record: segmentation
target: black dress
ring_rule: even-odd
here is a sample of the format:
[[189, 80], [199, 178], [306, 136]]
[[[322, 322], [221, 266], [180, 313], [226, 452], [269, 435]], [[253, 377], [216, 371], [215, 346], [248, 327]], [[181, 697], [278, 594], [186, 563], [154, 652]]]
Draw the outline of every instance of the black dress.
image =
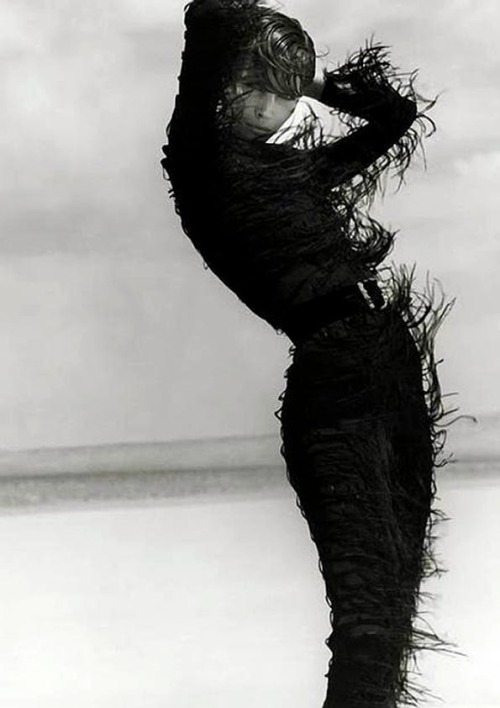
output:
[[366, 208], [390, 171], [401, 178], [427, 127], [432, 126], [413, 87], [415, 75], [399, 76], [389, 62], [385, 47], [371, 44], [357, 52], [335, 71], [327, 72], [322, 102], [341, 111], [349, 134], [332, 144], [320, 140], [309, 150], [298, 150], [291, 144], [273, 145], [235, 140], [218, 117], [221, 92], [230, 66], [258, 24], [260, 7], [251, 0], [195, 0], [187, 7], [185, 44], [176, 105], [170, 124], [162, 164], [167, 171], [183, 227], [207, 265], [252, 311], [292, 339], [286, 387], [276, 414], [281, 421], [282, 448], [289, 478], [317, 549], [331, 611], [332, 633], [327, 642], [332, 652], [324, 708], [390, 708], [398, 703], [414, 705], [424, 691], [415, 681], [410, 662], [418, 648], [442, 648], [445, 643], [418, 623], [417, 609], [421, 580], [438, 570], [432, 551], [435, 524], [441, 515], [435, 507], [435, 470], [444, 441], [442, 405], [433, 352], [434, 333], [450, 306], [430, 292], [415, 293], [411, 270], [384, 267], [386, 304], [383, 309], [361, 308], [350, 316], [328, 322], [323, 303], [345, 288], [377, 275], [395, 235], [367, 215]]

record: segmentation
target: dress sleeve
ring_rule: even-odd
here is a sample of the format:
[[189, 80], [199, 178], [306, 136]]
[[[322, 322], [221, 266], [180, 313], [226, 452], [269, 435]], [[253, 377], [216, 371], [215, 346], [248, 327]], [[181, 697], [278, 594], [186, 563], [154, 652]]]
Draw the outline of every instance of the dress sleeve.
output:
[[[331, 189], [370, 169], [373, 177], [392, 163], [397, 168], [404, 168], [418, 141], [413, 134], [405, 141], [404, 137], [418, 115], [416, 101], [409, 90], [410, 96], [405, 96], [390, 84], [385, 69], [389, 64], [380, 61], [381, 47], [372, 47], [361, 51], [356, 60], [333, 72], [325, 72], [325, 82], [320, 102], [347, 115], [346, 121], [351, 131], [344, 137], [332, 143], [318, 146], [317, 155], [323, 179]], [[357, 119], [362, 119], [367, 124], [360, 126]], [[376, 164], [379, 158], [383, 158], [381, 166]]]

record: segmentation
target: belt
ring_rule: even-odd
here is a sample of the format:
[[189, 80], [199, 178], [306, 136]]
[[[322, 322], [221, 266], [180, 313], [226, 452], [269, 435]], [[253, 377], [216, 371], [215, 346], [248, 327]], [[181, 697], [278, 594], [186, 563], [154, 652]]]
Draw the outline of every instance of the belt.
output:
[[355, 284], [336, 289], [327, 294], [293, 307], [287, 315], [287, 321], [280, 327], [294, 343], [307, 338], [327, 324], [364, 312], [382, 310], [385, 304], [384, 296], [375, 279], [369, 279]]

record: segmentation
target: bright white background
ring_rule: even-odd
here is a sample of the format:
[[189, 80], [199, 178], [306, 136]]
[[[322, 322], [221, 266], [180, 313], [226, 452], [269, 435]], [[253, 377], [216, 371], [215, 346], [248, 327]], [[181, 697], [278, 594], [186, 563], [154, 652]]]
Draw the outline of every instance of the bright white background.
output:
[[[284, 380], [288, 343], [255, 318], [207, 272], [178, 226], [159, 167], [165, 122], [171, 112], [182, 44], [182, 0], [91, 0], [81, 3], [0, 0], [1, 101], [0, 244], [0, 448], [23, 448], [278, 433], [273, 414]], [[0, 586], [0, 699], [8, 708], [150, 708], [206, 706], [221, 708], [318, 708], [322, 700], [327, 612], [312, 545], [289, 491], [280, 498], [236, 499], [4, 514], [0, 518], [0, 552], [4, 571]], [[386, 221], [401, 230], [395, 260], [419, 262], [422, 275], [429, 269], [459, 301], [438, 339], [444, 391], [459, 391], [462, 412], [476, 414], [498, 411], [500, 324], [495, 290], [499, 255], [497, 191], [500, 170], [498, 81], [500, 58], [497, 47], [500, 7], [495, 0], [383, 1], [290, 0], [284, 8], [301, 19], [322, 48], [328, 44], [335, 61], [372, 35], [393, 47], [395, 61], [405, 68], [421, 67], [421, 92], [441, 96], [433, 113], [439, 132], [427, 142], [428, 171], [416, 165], [405, 188], [378, 208]], [[471, 470], [467, 480], [443, 489], [443, 505], [453, 518], [441, 548], [450, 573], [439, 582], [437, 627], [458, 642], [471, 659], [443, 660], [425, 667], [432, 686], [452, 705], [500, 705], [496, 683], [498, 607], [498, 488]]]
[[[84, 3], [16, 1], [0, 0], [0, 44], [2, 56], [1, 104], [0, 285], [0, 447], [52, 446], [270, 433], [278, 430], [273, 414], [283, 383], [289, 343], [247, 311], [207, 270], [179, 228], [159, 165], [165, 125], [172, 108], [182, 44], [182, 0], [90, 0]], [[500, 323], [495, 289], [499, 256], [497, 190], [500, 173], [498, 81], [500, 58], [497, 48], [500, 7], [495, 0], [442, 0], [438, 2], [290, 0], [284, 9], [299, 17], [315, 38], [319, 52], [329, 45], [333, 62], [359, 46], [374, 32], [377, 39], [393, 46], [394, 61], [406, 69], [420, 68], [422, 93], [441, 96], [433, 113], [439, 132], [427, 142], [428, 171], [417, 163], [401, 193], [388, 195], [381, 210], [384, 220], [400, 230], [396, 261], [418, 261], [422, 278], [429, 269], [459, 301], [439, 338], [439, 353], [446, 358], [441, 374], [445, 392], [459, 391], [462, 412], [475, 414], [498, 410]]]
[[[290, 490], [285, 484], [281, 490], [256, 492], [245, 496], [223, 495], [178, 501], [61, 507], [32, 513], [12, 510], [0, 516], [0, 552], [4, 569], [0, 592], [0, 703], [11, 708], [189, 708], [201, 704], [210, 708], [321, 708], [329, 653], [323, 642], [329, 633], [328, 612], [314, 548]], [[441, 697], [447, 708], [475, 708], [500, 705], [497, 671], [499, 653], [496, 629], [500, 622], [498, 554], [500, 485], [485, 472], [499, 474], [498, 463], [471, 464], [441, 482], [439, 505], [453, 520], [441, 526], [437, 552], [449, 573], [423, 587], [437, 594], [425, 617], [443, 637], [456, 642], [466, 657], [421, 656], [425, 686]]]

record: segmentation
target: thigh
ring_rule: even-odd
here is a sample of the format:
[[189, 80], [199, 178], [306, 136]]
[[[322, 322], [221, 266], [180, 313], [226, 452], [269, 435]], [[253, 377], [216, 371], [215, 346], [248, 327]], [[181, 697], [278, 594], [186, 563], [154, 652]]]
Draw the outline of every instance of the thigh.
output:
[[288, 383], [281, 410], [283, 453], [289, 478], [318, 549], [323, 566], [329, 566], [325, 579], [331, 593], [335, 593], [335, 574], [343, 572], [339, 560], [354, 559], [357, 567], [371, 579], [417, 575], [419, 554], [430, 510], [432, 474], [432, 447], [418, 354], [407, 331], [397, 324], [388, 329], [380, 319], [369, 323], [366, 329], [342, 323], [326, 332], [326, 338], [319, 333], [299, 351], [288, 373]]

